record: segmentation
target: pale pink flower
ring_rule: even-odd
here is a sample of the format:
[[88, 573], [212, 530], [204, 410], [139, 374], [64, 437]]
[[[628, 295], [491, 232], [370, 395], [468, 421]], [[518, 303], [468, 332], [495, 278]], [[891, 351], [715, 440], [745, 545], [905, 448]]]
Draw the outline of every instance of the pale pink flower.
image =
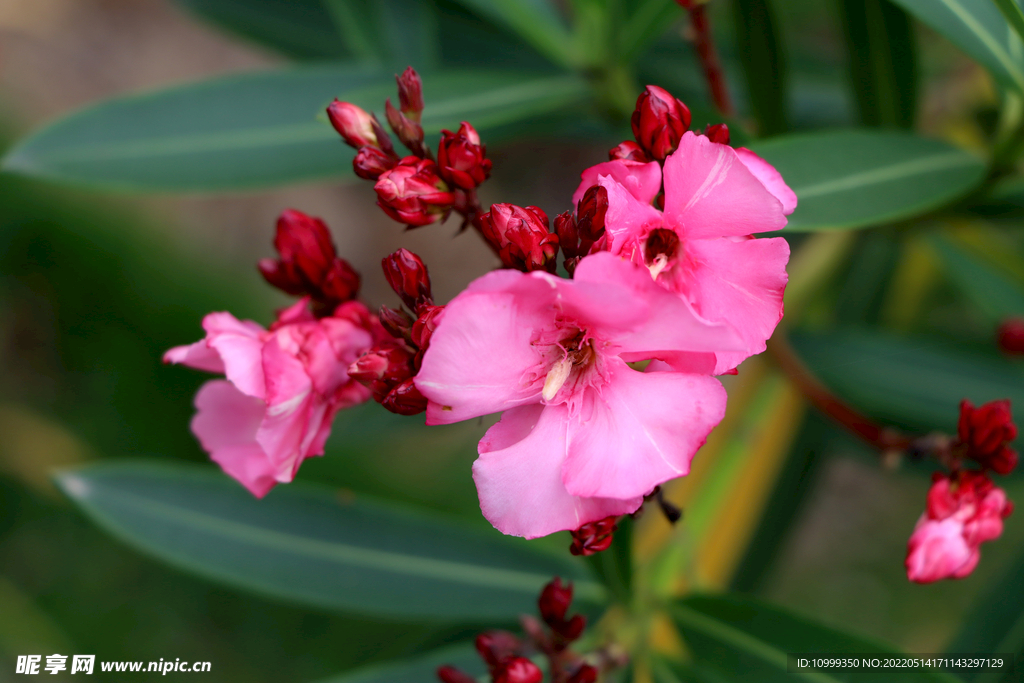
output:
[[609, 206], [605, 219], [608, 250], [647, 267], [658, 283], [682, 297], [705, 319], [732, 325], [746, 342], [740, 351], [680, 357], [674, 362], [677, 368], [720, 374], [730, 371], [747, 357], [761, 352], [783, 314], [783, 294], [788, 277], [785, 270], [790, 250], [784, 238], [753, 238], [751, 234], [781, 229], [796, 206], [796, 196], [773, 167], [751, 151], [713, 142], [708, 138], [688, 131], [664, 164], [664, 212], [650, 205], [657, 193], [657, 184], [649, 177], [658, 164], [621, 161], [606, 162], [585, 171], [577, 196], [596, 182], [607, 189]]
[[261, 498], [277, 483], [291, 482], [304, 458], [321, 455], [336, 411], [367, 401], [371, 391], [348, 377], [347, 367], [372, 345], [382, 329], [363, 304], [351, 301], [339, 305], [332, 316], [316, 319], [309, 311], [309, 301], [307, 297], [281, 312], [269, 331], [252, 321], [240, 321], [227, 312], [208, 314], [203, 321], [206, 338], [193, 344], [173, 348], [166, 353], [163, 361], [226, 375], [226, 379], [208, 381], [199, 391], [194, 402], [198, 411], [190, 426], [212, 459], [256, 496]]
[[473, 471], [484, 516], [503, 533], [533, 538], [615, 515], [634, 512], [655, 485], [688, 473], [691, 458], [724, 414], [727, 394], [713, 376], [668, 372], [641, 372], [626, 363], [686, 352], [709, 352], [743, 345], [731, 328], [702, 321], [682, 299], [655, 284], [646, 270], [604, 252], [582, 259], [571, 281], [542, 272], [497, 271], [479, 278], [446, 306], [414, 382], [428, 399], [427, 424], [446, 424], [504, 410], [501, 420], [482, 438]]
[[972, 573], [980, 558], [980, 544], [999, 537], [1003, 530], [1003, 520], [1012, 510], [1012, 504], [1007, 499], [1003, 490], [997, 487], [981, 472], [963, 471], [956, 475], [937, 479], [928, 493], [926, 510], [919, 520], [908, 542], [908, 552], [905, 564], [908, 578], [916, 583], [928, 583], [949, 578], [962, 578]]

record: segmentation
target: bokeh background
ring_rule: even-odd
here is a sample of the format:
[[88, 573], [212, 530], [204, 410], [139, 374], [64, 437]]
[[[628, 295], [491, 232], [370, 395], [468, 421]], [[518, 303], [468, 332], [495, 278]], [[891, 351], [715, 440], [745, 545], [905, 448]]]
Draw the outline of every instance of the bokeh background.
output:
[[[201, 315], [216, 309], [264, 322], [286, 301], [262, 283], [253, 263], [270, 254], [274, 219], [287, 206], [321, 216], [330, 224], [340, 252], [364, 274], [364, 298], [373, 305], [393, 303], [378, 267], [380, 256], [402, 245], [421, 254], [430, 265], [438, 300], [446, 300], [496, 264], [481, 242], [452, 223], [406, 233], [381, 214], [368, 184], [317, 183], [253, 193], [209, 196], [133, 196], [89, 192], [4, 175], [0, 177], [0, 663], [0, 681], [17, 678], [7, 663], [20, 653], [94, 653], [105, 660], [208, 659], [216, 681], [312, 681], [360, 663], [416, 651], [464, 633], [466, 626], [388, 623], [299, 609], [220, 587], [159, 564], [107, 537], [72, 508], [49, 481], [52, 469], [87, 461], [137, 456], [205, 462], [189, 430], [192, 394], [205, 378], [188, 370], [160, 365], [164, 349], [199, 338]], [[838, 626], [886, 640], [910, 652], [942, 651], [1017, 562], [1024, 535], [1018, 512], [969, 580], [920, 587], [907, 583], [902, 566], [906, 540], [923, 505], [929, 478], [922, 467], [891, 468], [812, 411], [792, 391], [737, 399], [767, 370], [755, 360], [728, 383], [732, 402], [724, 431], [747, 411], [764, 411], [746, 440], [751, 451], [769, 449], [779, 487], [758, 486], [756, 478], [727, 495], [727, 514], [700, 543], [689, 583], [747, 591]], [[95, 100], [203, 77], [285, 64], [284, 58], [208, 26], [169, 0], [1, 0], [0, 5], [0, 147], [53, 118]], [[482, 526], [469, 469], [484, 422], [428, 430], [369, 405], [340, 416], [324, 458], [306, 462], [298, 478], [402, 500], [462, 516]], [[860, 234], [850, 259], [838, 265], [829, 281], [836, 305], [809, 313], [807, 325], [821, 329], [875, 325], [926, 331], [935, 338], [993, 354], [990, 326], [948, 282], [930, 288], [926, 319], [910, 318], [890, 291], [891, 265], [908, 247], [887, 232]], [[796, 129], [855, 123], [857, 112], [845, 65], [842, 31], [832, 2], [790, 0], [777, 5], [792, 68], [792, 113]], [[918, 129], [970, 147], [980, 145], [992, 123], [996, 97], [984, 72], [937, 35], [916, 25], [921, 54]], [[481, 199], [539, 205], [552, 215], [567, 209], [580, 169], [605, 159], [608, 139], [539, 139], [490, 148], [496, 170]], [[689, 102], [709, 106], [682, 20], [642, 62], [647, 80], [668, 87]], [[741, 113], [744, 107], [727, 3], [715, 2], [712, 17]], [[1009, 497], [1024, 501], [1024, 481], [1007, 480]], [[567, 547], [566, 534], [542, 542]], [[949, 430], [955, 429], [956, 405], [950, 405]]]

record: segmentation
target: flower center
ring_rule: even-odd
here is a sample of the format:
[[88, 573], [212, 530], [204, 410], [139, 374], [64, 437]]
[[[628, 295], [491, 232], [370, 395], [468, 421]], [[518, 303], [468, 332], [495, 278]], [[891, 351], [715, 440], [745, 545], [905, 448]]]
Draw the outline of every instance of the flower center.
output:
[[593, 364], [597, 357], [592, 341], [584, 331], [577, 329], [571, 329], [569, 336], [564, 337], [554, 344], [562, 353], [562, 357], [555, 361], [547, 373], [542, 391], [542, 398], [546, 401], [552, 401], [571, 378], [574, 385]]
[[663, 228], [656, 228], [650, 232], [644, 245], [644, 260], [651, 273], [653, 279], [657, 280], [662, 271], [669, 267], [677, 256], [679, 251], [680, 241], [678, 236], [674, 231]]

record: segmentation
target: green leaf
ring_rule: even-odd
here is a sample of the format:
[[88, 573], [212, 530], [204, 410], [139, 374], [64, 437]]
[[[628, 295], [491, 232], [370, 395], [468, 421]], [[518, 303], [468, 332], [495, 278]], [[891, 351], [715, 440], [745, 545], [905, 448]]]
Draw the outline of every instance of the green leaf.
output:
[[1020, 39], [1008, 24], [991, 0], [892, 0], [921, 21], [944, 36], [983, 66], [1003, 85], [1024, 92], [1024, 53]]
[[983, 259], [967, 250], [945, 235], [934, 234], [929, 237], [929, 242], [939, 256], [945, 267], [945, 274], [971, 302], [980, 311], [994, 324], [998, 324], [1008, 317], [1024, 315], [1024, 294], [1019, 285]]
[[522, 38], [554, 63], [564, 67], [571, 66], [579, 62], [571, 36], [563, 21], [549, 0], [456, 0], [462, 5], [482, 18], [503, 27]]
[[475, 678], [486, 673], [483, 661], [471, 642], [444, 648], [404, 660], [363, 667], [318, 681], [317, 683], [437, 683], [436, 669], [440, 666], [447, 665], [453, 666]]
[[947, 674], [920, 670], [906, 671], [895, 677], [889, 672], [801, 672], [787, 673], [787, 653], [814, 653], [899, 655], [899, 651], [887, 645], [836, 630], [776, 607], [751, 599], [734, 595], [696, 595], [676, 602], [670, 608], [670, 614], [683, 634], [697, 663], [726, 674], [730, 681], [755, 681], [761, 682], [810, 681], [820, 683], [870, 681], [898, 681], [910, 683], [956, 683], [958, 679]]
[[915, 338], [903, 338], [875, 332], [842, 331], [831, 333], [793, 333], [791, 339], [795, 349], [816, 376], [845, 400], [870, 416], [890, 424], [923, 432], [934, 431], [955, 432], [960, 399], [967, 398], [976, 404], [1009, 397], [1014, 405], [1024, 405], [1024, 367], [997, 356], [978, 355], [956, 345]]
[[482, 532], [427, 513], [402, 509], [354, 495], [298, 484], [282, 485], [259, 501], [226, 476], [204, 468], [126, 462], [106, 463], [62, 473], [57, 480], [61, 488], [95, 522], [128, 544], [175, 566], [231, 586], [315, 607], [387, 617], [482, 621], [508, 619], [533, 610], [542, 585], [557, 575], [573, 581], [582, 603], [595, 604], [604, 600], [604, 588], [590, 579], [583, 564], [531, 548], [526, 541], [504, 537], [495, 531]]
[[620, 46], [619, 55], [622, 61], [628, 63], [634, 61], [648, 45], [668, 30], [682, 15], [681, 8], [675, 0], [642, 0], [628, 4], [632, 6], [630, 13], [619, 30], [618, 40]]
[[752, 149], [773, 164], [798, 197], [799, 203], [786, 229], [792, 231], [804, 231], [867, 227], [909, 218], [940, 207], [964, 195], [982, 181], [985, 171], [984, 163], [972, 154], [943, 142], [892, 131], [846, 130], [781, 137], [752, 145]]
[[788, 85], [787, 68], [783, 47], [778, 34], [778, 24], [769, 0], [735, 0], [733, 14], [736, 33], [737, 49], [744, 73], [751, 110], [758, 124], [758, 133], [765, 137], [781, 134], [788, 129]]
[[325, 9], [321, 0], [174, 0], [180, 5], [200, 17], [228, 31], [257, 42], [285, 55], [301, 59], [341, 58], [348, 55], [342, 39], [334, 29], [330, 15]]
[[917, 94], [917, 73], [913, 28], [906, 13], [888, 0], [840, 0], [849, 58], [852, 83], [860, 112], [861, 123], [870, 126], [911, 129], [914, 123]]
[[[85, 108], [46, 127], [21, 142], [3, 159], [3, 169], [18, 173], [112, 189], [183, 191], [241, 189], [338, 176], [351, 176], [351, 153], [330, 126], [315, 117], [334, 96], [380, 112], [385, 98], [396, 94], [392, 76], [372, 67], [300, 67], [209, 81], [144, 94], [118, 98]], [[567, 75], [540, 75], [509, 71], [459, 70], [425, 76], [423, 126], [428, 135], [457, 126], [460, 120], [470, 120], [484, 136], [489, 128], [561, 110], [588, 97], [588, 88], [581, 79]]]
[[439, 49], [437, 31], [438, 16], [433, 3], [422, 0], [323, 0], [339, 32], [352, 53], [364, 59], [371, 60], [399, 71], [410, 65], [420, 71], [433, 69], [439, 61]]
[[1024, 38], [1024, 12], [1015, 0], [993, 0], [1009, 24], [1013, 27], [1017, 34], [1018, 38]]

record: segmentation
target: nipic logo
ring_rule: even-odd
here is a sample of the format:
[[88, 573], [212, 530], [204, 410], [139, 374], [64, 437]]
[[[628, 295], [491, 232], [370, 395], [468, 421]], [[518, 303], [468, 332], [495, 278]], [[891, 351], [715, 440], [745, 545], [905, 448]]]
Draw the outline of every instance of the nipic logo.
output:
[[[16, 674], [40, 674], [42, 655], [18, 655], [16, 663]], [[92, 674], [94, 670], [96, 655], [72, 655], [71, 660], [71, 674], [81, 673]], [[46, 656], [46, 664], [42, 668], [46, 673], [55, 674], [67, 670], [68, 655], [54, 654]]]

